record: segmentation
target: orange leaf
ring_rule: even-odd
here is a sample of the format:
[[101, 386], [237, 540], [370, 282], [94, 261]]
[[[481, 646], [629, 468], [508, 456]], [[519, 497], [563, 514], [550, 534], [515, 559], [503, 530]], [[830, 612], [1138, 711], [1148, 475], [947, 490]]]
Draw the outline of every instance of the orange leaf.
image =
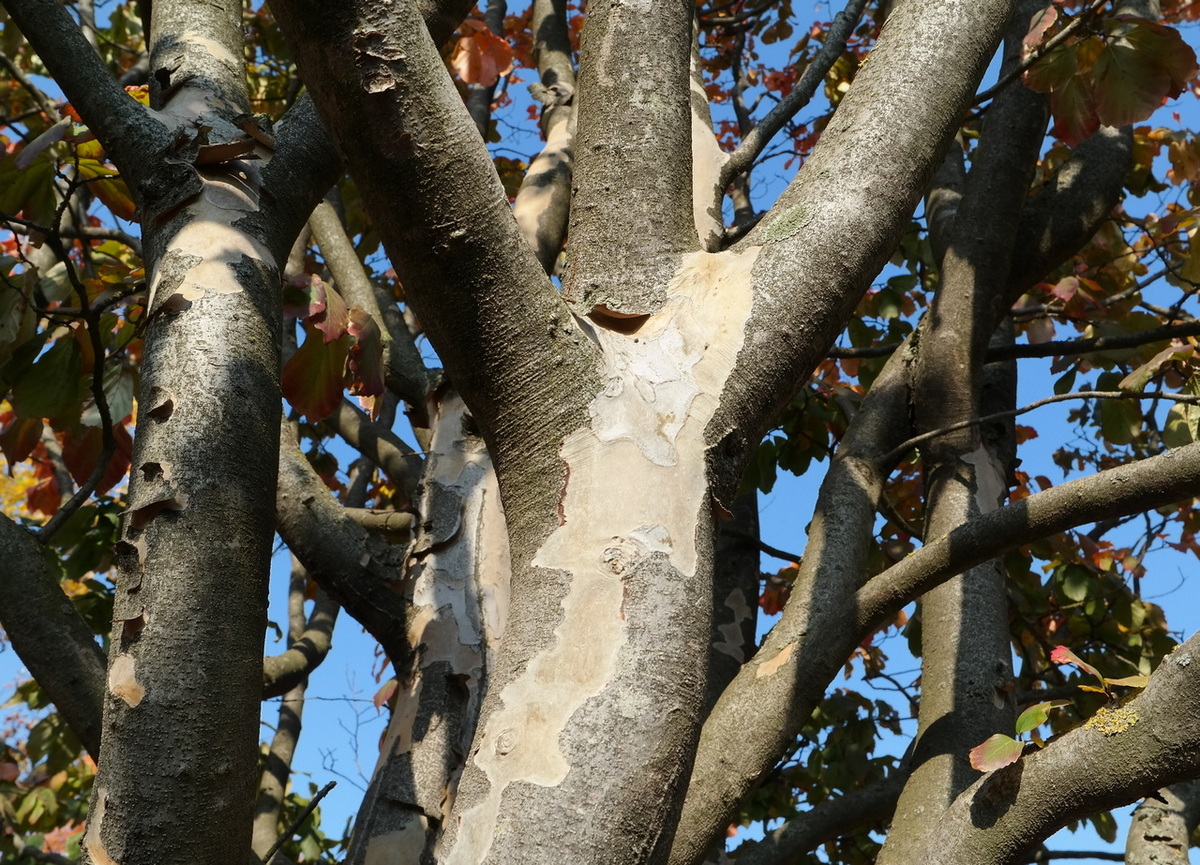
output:
[[467, 84], [487, 87], [494, 86], [501, 76], [509, 74], [512, 70], [512, 51], [508, 41], [492, 33], [485, 23], [475, 20], [467, 20], [462, 27], [464, 35], [459, 38], [449, 62], [451, 69]]

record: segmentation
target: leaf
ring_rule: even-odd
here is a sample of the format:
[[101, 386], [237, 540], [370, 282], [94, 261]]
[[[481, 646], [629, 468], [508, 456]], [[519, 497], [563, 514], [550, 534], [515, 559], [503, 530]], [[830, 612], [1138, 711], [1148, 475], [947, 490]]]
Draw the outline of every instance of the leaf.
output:
[[1016, 722], [1015, 731], [1018, 735], [1027, 733], [1047, 722], [1049, 710], [1055, 708], [1070, 704], [1069, 700], [1052, 700], [1038, 703], [1029, 707], [1021, 713]]
[[1101, 121], [1107, 125], [1122, 126], [1146, 120], [1166, 99], [1178, 96], [1196, 68], [1196, 56], [1175, 31], [1144, 20], [1123, 16], [1104, 23], [1109, 37], [1092, 70], [1093, 89]]
[[971, 766], [977, 770], [983, 772], [993, 771], [1016, 762], [1022, 755], [1025, 745], [1021, 742], [1003, 734], [994, 734], [982, 743], [971, 750], [969, 756]]
[[377, 691], [373, 699], [373, 704], [377, 710], [381, 710], [384, 705], [390, 702], [398, 687], [398, 680], [394, 677], [387, 680]]
[[13, 418], [0, 435], [0, 446], [7, 462], [10, 475], [14, 466], [28, 458], [40, 440], [44, 424], [41, 418], [29, 418], [21, 419]]
[[1068, 565], [1061, 571], [1062, 592], [1071, 601], [1080, 602], [1086, 599], [1093, 582], [1092, 574], [1085, 568], [1078, 565]]
[[[1096, 677], [1104, 685], [1106, 680], [1097, 669], [1081, 659], [1066, 646], [1058, 645], [1052, 651], [1050, 657], [1051, 661], [1057, 664], [1072, 664]], [[1096, 690], [1086, 686], [1080, 686], [1086, 689]]]
[[1108, 679], [1106, 684], [1134, 688], [1144, 688], [1148, 685], [1149, 677], [1145, 675], [1135, 675], [1116, 679]]
[[311, 420], [317, 420], [327, 417], [341, 401], [345, 383], [345, 367], [351, 339], [348, 335], [328, 343], [324, 341], [316, 325], [304, 322], [305, 340], [284, 366], [281, 381], [283, 394], [295, 408]]
[[[71, 430], [59, 434], [64, 464], [77, 484], [83, 484], [90, 476], [102, 455], [103, 445], [102, 431], [100, 427], [81, 424]], [[95, 489], [95, 495], [103, 495], [122, 480], [128, 472], [132, 455], [132, 438], [124, 426], [117, 424], [113, 429], [116, 448]]]
[[466, 20], [462, 26], [463, 35], [458, 40], [449, 62], [451, 68], [466, 84], [487, 87], [495, 85], [501, 76], [508, 75], [512, 70], [512, 50], [507, 40], [493, 34], [484, 22], [476, 20]]
[[76, 340], [70, 335], [61, 338], [34, 363], [31, 368], [13, 383], [12, 405], [17, 415], [23, 418], [54, 418], [68, 414], [73, 409], [78, 410], [82, 396], [82, 360]]
[[[1168, 411], [1162, 436], [1165, 444], [1170, 448], [1180, 447], [1198, 440], [1198, 426], [1200, 426], [1200, 405], [1184, 403], [1175, 403]], [[1183, 392], [1190, 395], [1200, 397], [1200, 377], [1194, 376], [1184, 385]]]
[[348, 309], [344, 300], [338, 292], [315, 276], [310, 287], [312, 292], [307, 322], [311, 322], [322, 334], [323, 342], [329, 343], [340, 338], [346, 334], [349, 322]]
[[1141, 430], [1143, 419], [1141, 413], [1131, 400], [1123, 399], [1104, 399], [1100, 401], [1099, 411], [1102, 434], [1107, 441], [1116, 445], [1127, 445], [1133, 442]]
[[133, 220], [137, 209], [128, 188], [112, 166], [93, 159], [78, 159], [76, 163], [81, 176], [89, 180], [88, 187], [117, 217], [129, 221]]
[[1193, 348], [1189, 345], [1184, 345], [1176, 341], [1166, 348], [1155, 354], [1150, 360], [1138, 367], [1122, 379], [1118, 385], [1118, 389], [1141, 392], [1152, 377], [1165, 365], [1176, 360], [1187, 360], [1193, 353]]
[[62, 118], [39, 135], [31, 142], [18, 152], [15, 159], [15, 165], [17, 169], [23, 170], [30, 166], [36, 157], [42, 153], [49, 147], [62, 139], [71, 124], [71, 118]]
[[349, 320], [348, 331], [355, 339], [354, 345], [349, 349], [348, 364], [351, 375], [351, 393], [362, 396], [375, 396], [384, 392], [383, 352], [381, 331], [373, 317], [356, 307], [350, 309], [348, 314]]

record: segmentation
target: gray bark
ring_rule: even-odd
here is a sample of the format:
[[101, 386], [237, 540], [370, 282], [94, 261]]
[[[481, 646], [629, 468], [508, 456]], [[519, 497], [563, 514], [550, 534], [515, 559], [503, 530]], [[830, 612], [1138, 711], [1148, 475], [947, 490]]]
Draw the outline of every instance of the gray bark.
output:
[[1147, 797], [1135, 810], [1127, 838], [1125, 854], [1126, 865], [1187, 865], [1190, 861], [1188, 851], [1192, 835], [1200, 821], [1200, 781], [1188, 780], [1163, 788]]

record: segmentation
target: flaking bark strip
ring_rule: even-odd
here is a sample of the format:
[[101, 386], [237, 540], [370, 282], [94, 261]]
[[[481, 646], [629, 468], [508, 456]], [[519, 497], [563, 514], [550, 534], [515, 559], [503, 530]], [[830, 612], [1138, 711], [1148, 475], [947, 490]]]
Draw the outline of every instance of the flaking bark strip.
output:
[[488, 776], [488, 796], [461, 815], [460, 835], [444, 860], [449, 865], [484, 861], [491, 846], [505, 788], [520, 781], [548, 787], [561, 783], [571, 769], [558, 739], [577, 711], [615, 678], [628, 627], [637, 627], [626, 619], [624, 574], [632, 572], [657, 553], [665, 555], [675, 570], [691, 576], [697, 570], [697, 521], [709, 515], [707, 479], [693, 467], [703, 464], [707, 444], [704, 433], [743, 342], [752, 302], [749, 275], [758, 253], [757, 247], [740, 254], [691, 253], [684, 257], [668, 290], [667, 305], [632, 334], [594, 328], [593, 337], [602, 348], [606, 384], [590, 405], [591, 424], [566, 436], [559, 452], [569, 471], [563, 503], [564, 522], [546, 539], [532, 564], [571, 575], [554, 641], [529, 661], [522, 674], [507, 685], [479, 740], [473, 762]]

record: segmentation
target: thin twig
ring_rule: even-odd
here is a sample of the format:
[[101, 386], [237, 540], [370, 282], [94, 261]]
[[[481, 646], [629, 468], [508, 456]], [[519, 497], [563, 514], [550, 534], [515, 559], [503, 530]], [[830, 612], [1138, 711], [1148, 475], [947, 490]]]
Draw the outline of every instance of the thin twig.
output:
[[797, 554], [785, 551], [767, 544], [754, 534], [722, 525], [721, 534], [749, 542], [753, 544], [762, 552], [774, 558], [790, 562], [800, 562], [801, 556]]
[[1099, 12], [1099, 11], [1109, 0], [1095, 0], [1092, 4], [1064, 27], [1061, 31], [1037, 49], [1019, 65], [990, 88], [977, 95], [972, 105], [977, 106], [992, 98], [1040, 60], [1062, 44], [1076, 31]]
[[53, 122], [57, 119], [58, 111], [55, 105], [44, 92], [33, 83], [16, 64], [13, 60], [3, 53], [0, 53], [0, 64], [31, 96], [37, 104], [40, 110]]
[[836, 15], [828, 31], [823, 45], [805, 69], [796, 85], [745, 137], [742, 142], [729, 156], [722, 168], [719, 183], [721, 188], [726, 187], [733, 177], [747, 170], [775, 134], [810, 101], [828, 72], [844, 51], [849, 37], [862, 15], [867, 0], [850, 0], [845, 9]]
[[101, 423], [102, 448], [97, 464], [87, 479], [74, 494], [37, 532], [38, 540], [45, 545], [88, 499], [106, 472], [116, 450], [116, 442], [111, 415], [103, 385], [107, 355], [100, 333], [100, 311], [90, 308], [86, 288], [80, 280], [60, 237], [54, 233], [46, 235], [46, 242], [54, 253], [64, 265], [67, 276], [80, 303], [81, 310], [86, 310], [83, 317], [93, 353], [91, 392]]
[[262, 863], [269, 863], [272, 858], [282, 847], [289, 840], [294, 836], [304, 822], [315, 809], [321, 800], [326, 795], [336, 786], [337, 781], [330, 781], [313, 797], [301, 813], [268, 851], [262, 859]]
[[[1004, 346], [989, 348], [986, 357], [987, 363], [1002, 360], [1062, 356], [1133, 348], [1152, 343], [1177, 338], [1200, 336], [1200, 319], [1160, 326], [1132, 333], [1114, 336], [1103, 336]], [[865, 347], [832, 347], [827, 354], [830, 359], [866, 359], [887, 356], [899, 348], [901, 343], [897, 342]]]
[[1081, 391], [1055, 395], [1038, 400], [1020, 408], [1007, 410], [959, 422], [912, 437], [899, 445], [882, 458], [883, 464], [892, 464], [909, 451], [925, 442], [949, 433], [974, 426], [1019, 416], [1049, 404], [1071, 400], [1094, 399], [1164, 399], [1192, 405], [1200, 405], [1200, 397], [1184, 394], [1173, 394], [1160, 391], [1146, 393], [1122, 391]]

